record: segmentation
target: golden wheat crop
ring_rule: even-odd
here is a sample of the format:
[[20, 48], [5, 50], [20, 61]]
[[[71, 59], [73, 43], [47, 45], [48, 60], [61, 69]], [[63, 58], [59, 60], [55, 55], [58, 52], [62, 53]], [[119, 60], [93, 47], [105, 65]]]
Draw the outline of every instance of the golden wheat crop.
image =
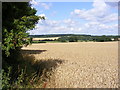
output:
[[27, 47], [23, 47], [22, 49], [24, 50], [28, 50], [28, 52], [32, 52], [30, 54], [34, 55], [37, 61], [38, 60], [49, 60], [58, 59], [64, 61], [64, 63], [59, 65], [54, 71], [54, 74], [47, 84], [47, 87], [56, 88], [67, 88], [65, 87], [72, 88], [117, 88], [118, 86], [118, 42], [74, 42], [72, 43], [47, 43], [37, 44], [33, 44]]

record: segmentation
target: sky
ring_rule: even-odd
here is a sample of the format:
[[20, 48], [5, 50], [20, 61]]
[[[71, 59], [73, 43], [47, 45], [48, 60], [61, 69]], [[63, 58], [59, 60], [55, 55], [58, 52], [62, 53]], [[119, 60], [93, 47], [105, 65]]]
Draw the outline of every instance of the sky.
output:
[[35, 35], [52, 34], [81, 34], [98, 35], [118, 35], [118, 3], [116, 2], [106, 2], [103, 0], [95, 0], [92, 2], [39, 2], [34, 0], [30, 2], [32, 5], [31, 7], [36, 9], [37, 11], [36, 15], [41, 16], [45, 16], [46, 19], [44, 20], [39, 20], [38, 24], [36, 24], [35, 29], [29, 31], [30, 35]]

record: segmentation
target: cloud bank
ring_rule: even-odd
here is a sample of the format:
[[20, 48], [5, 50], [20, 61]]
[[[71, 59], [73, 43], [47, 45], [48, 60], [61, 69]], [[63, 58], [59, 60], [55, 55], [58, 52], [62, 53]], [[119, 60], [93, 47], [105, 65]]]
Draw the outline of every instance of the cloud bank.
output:
[[[70, 12], [70, 14], [71, 18], [66, 19], [62, 20], [49, 20], [49, 18], [48, 17], [45, 21], [41, 21], [41, 19], [38, 24], [37, 24], [35, 29], [29, 32], [31, 34], [37, 35], [40, 34], [84, 34], [101, 35], [113, 35], [118, 34], [118, 23], [117, 25], [118, 18], [118, 14], [117, 12], [113, 12], [112, 13], [111, 8], [115, 8], [118, 7], [116, 3], [107, 3], [103, 0], [102, 0], [98, 2], [98, 0], [95, 0], [92, 5], [94, 7], [90, 9], [77, 9], [77, 8]], [[51, 4], [41, 3], [40, 5], [46, 9], [51, 9], [49, 8], [53, 5]], [[36, 2], [32, 2], [33, 4], [38, 5], [37, 3]], [[81, 23], [81, 20], [86, 22], [82, 23]], [[45, 14], [41, 14], [44, 15], [45, 17]]]

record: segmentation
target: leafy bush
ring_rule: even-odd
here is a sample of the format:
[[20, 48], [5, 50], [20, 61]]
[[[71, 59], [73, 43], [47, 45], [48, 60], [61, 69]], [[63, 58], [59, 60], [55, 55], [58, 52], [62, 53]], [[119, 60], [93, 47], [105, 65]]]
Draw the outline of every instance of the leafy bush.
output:
[[54, 41], [56, 40], [49, 39], [46, 39], [42, 40], [39, 41]]
[[67, 41], [63, 39], [59, 39], [60, 42], [65, 42]]
[[57, 41], [62, 42], [67, 42], [67, 37], [60, 37], [62, 38], [58, 38]]
[[8, 72], [6, 72], [3, 70], [1, 71], [2, 75], [2, 89], [7, 89], [11, 87], [10, 82], [11, 76], [10, 78], [11, 68], [10, 66], [8, 69]]
[[[20, 2], [16, 3], [18, 2], [14, 3], [16, 2], [12, 2], [10, 3], [3, 3], [3, 9], [2, 7], [3, 14], [2, 12], [3, 16], [3, 24], [2, 28], [3, 26], [2, 35], [3, 33], [2, 37], [3, 39], [2, 44], [2, 48], [5, 52], [5, 53], [8, 57], [10, 54], [10, 50], [12, 49], [16, 49], [17, 47], [21, 47], [21, 46], [30, 44], [30, 40], [32, 39], [28, 38], [28, 35], [30, 34], [26, 33], [26, 32], [34, 28], [37, 23], [39, 19], [44, 19], [44, 17], [40, 17], [35, 15], [36, 11], [34, 8], [31, 8], [30, 4], [26, 2], [22, 3], [24, 2]], [[3, 53], [4, 55], [4, 52]]]
[[78, 40], [78, 38], [74, 36], [70, 36], [72, 37], [69, 37], [69, 42], [77, 42]]
[[[23, 69], [18, 69], [17, 70], [13, 72], [14, 69], [11, 67], [9, 67], [7, 73], [6, 70], [5, 72], [3, 68], [2, 73], [2, 89], [8, 90], [6, 89], [24, 88], [35, 88], [35, 84], [36, 85], [40, 87], [43, 87], [41, 85], [43, 84], [41, 78], [37, 73], [34, 67], [35, 66], [30, 65], [29, 67], [27, 62], [26, 65], [27, 63], [27, 67]], [[16, 71], [18, 70], [18, 72]]]
[[[29, 2], [12, 2], [6, 3], [8, 2], [3, 2], [2, 5], [2, 25], [2, 58], [3, 70], [1, 71], [2, 73], [3, 78], [2, 79], [3, 83], [2, 84], [3, 89], [14, 88], [26, 87], [24, 85], [27, 83], [28, 86], [29, 78], [26, 71], [24, 67], [25, 65], [23, 61], [23, 57], [20, 52], [22, 46], [26, 46], [32, 42], [32, 38], [29, 38], [29, 33], [26, 32], [34, 28], [37, 23], [39, 19], [45, 19], [44, 17], [40, 17], [36, 15], [36, 11], [37, 12], [34, 8], [31, 8], [31, 4], [30, 6]], [[32, 68], [32, 67], [28, 65], [28, 62], [26, 68]], [[30, 71], [34, 71], [34, 69], [30, 69]], [[27, 78], [26, 76], [27, 74]]]

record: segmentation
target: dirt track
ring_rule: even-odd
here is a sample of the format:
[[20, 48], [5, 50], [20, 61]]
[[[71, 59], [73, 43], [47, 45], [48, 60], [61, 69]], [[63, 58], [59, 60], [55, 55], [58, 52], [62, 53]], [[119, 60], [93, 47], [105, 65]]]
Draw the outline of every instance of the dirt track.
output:
[[[77, 42], [74, 43], [50, 43], [34, 44], [28, 47], [22, 48], [25, 50], [34, 50], [34, 51], [30, 53], [33, 54], [37, 60], [41, 60], [41, 59], [45, 60], [50, 59], [48, 60], [59, 59], [64, 61], [64, 63], [59, 65], [54, 71], [53, 77], [51, 78], [46, 87], [51, 88], [117, 88], [118, 86], [118, 42]], [[41, 53], [35, 53], [40, 51], [37, 50], [41, 50]]]

